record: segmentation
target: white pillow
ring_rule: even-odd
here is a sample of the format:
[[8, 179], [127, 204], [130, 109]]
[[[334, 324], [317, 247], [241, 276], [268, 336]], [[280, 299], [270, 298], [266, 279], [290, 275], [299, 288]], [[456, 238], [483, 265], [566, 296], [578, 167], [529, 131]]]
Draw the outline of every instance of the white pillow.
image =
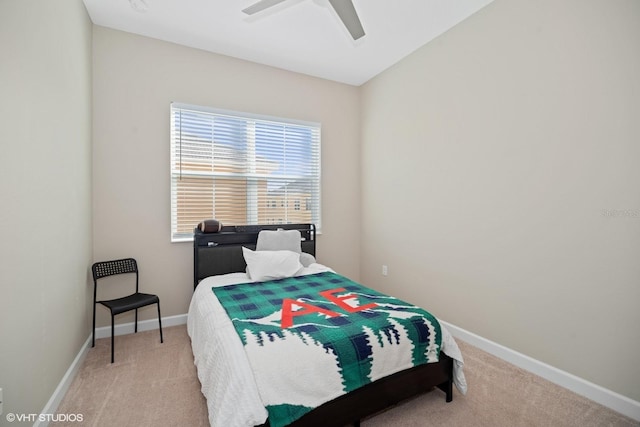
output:
[[274, 280], [294, 276], [303, 267], [301, 263], [299, 254], [291, 251], [282, 250], [276, 251], [253, 251], [243, 246], [243, 254], [247, 267], [247, 273], [251, 280], [258, 281]]
[[274, 251], [287, 250], [301, 254], [301, 235], [299, 230], [263, 230], [259, 232], [256, 247], [256, 251]]
[[310, 267], [308, 266], [316, 262], [315, 257], [312, 255], [308, 253], [302, 252], [300, 255], [300, 261], [304, 268], [305, 267]]

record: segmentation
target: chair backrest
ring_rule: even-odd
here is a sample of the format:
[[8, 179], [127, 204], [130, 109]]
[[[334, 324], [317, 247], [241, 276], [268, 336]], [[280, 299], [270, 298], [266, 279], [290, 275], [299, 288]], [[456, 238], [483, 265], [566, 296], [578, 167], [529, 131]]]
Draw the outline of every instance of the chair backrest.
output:
[[132, 258], [122, 259], [109, 261], [97, 262], [92, 265], [92, 271], [94, 283], [94, 289], [97, 285], [97, 280], [106, 277], [119, 274], [130, 273], [135, 273], [136, 277], [136, 292], [138, 292], [138, 269], [136, 260]]

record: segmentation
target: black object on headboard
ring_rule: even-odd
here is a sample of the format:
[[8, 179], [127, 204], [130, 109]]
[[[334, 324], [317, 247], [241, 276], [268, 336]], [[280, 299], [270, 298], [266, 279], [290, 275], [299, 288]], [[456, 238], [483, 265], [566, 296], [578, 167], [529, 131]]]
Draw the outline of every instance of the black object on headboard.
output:
[[258, 235], [261, 230], [299, 230], [302, 238], [301, 246], [302, 251], [315, 256], [316, 252], [316, 230], [314, 224], [279, 224], [275, 225], [257, 225], [225, 226], [217, 233], [203, 233], [196, 227], [194, 231], [194, 290], [199, 281], [209, 276], [245, 271], [246, 265], [242, 251], [243, 246], [255, 251]]

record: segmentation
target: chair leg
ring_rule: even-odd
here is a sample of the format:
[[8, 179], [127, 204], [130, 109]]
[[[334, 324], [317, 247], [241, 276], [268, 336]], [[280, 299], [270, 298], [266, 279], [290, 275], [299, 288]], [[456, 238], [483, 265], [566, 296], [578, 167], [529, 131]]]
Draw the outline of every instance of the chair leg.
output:
[[95, 347], [95, 332], [96, 314], [96, 305], [94, 301], [93, 310], [93, 324], [92, 343], [92, 347]]
[[112, 322], [111, 323], [111, 363], [114, 363], [114, 316], [112, 313], [111, 318]]
[[135, 312], [135, 320], [134, 333], [137, 333], [138, 314], [138, 310], [136, 307]]
[[161, 343], [163, 343], [163, 336], [161, 320], [160, 306], [158, 301], [157, 305], [158, 311], [158, 316], [160, 333]]

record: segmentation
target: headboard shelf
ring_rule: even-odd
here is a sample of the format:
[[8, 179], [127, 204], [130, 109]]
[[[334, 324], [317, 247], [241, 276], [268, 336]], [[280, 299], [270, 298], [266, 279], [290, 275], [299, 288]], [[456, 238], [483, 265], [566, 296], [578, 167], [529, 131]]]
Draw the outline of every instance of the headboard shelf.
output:
[[254, 250], [256, 245], [259, 232], [263, 230], [300, 230], [302, 251], [315, 256], [316, 252], [316, 229], [314, 224], [273, 224], [268, 225], [251, 225], [223, 226], [219, 233], [203, 233], [198, 228], [194, 229], [194, 290], [200, 280], [210, 276], [245, 271], [246, 267], [242, 253], [242, 246]]

